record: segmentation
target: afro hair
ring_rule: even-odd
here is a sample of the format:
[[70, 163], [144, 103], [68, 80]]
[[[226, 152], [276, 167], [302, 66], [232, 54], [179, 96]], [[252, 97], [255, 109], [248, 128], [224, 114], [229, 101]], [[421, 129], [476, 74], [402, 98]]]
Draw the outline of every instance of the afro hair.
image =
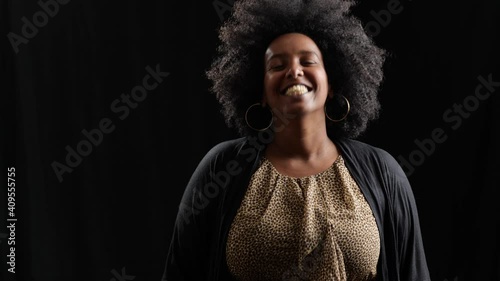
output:
[[220, 43], [217, 49], [217, 54], [206, 74], [212, 83], [211, 90], [222, 107], [221, 111], [229, 128], [236, 128], [239, 134], [243, 136], [255, 133], [245, 123], [245, 112], [250, 105], [261, 101], [264, 75], [264, 54], [271, 41], [282, 34], [295, 32], [303, 34], [313, 39], [322, 53], [329, 82], [332, 87], [334, 96], [343, 96], [350, 102], [350, 110], [346, 119], [341, 122], [329, 122], [328, 131], [336, 136], [351, 138], [356, 138], [365, 131], [370, 121], [378, 118], [380, 107], [378, 91], [383, 79], [383, 68], [386, 52], [375, 45], [373, 41], [365, 32], [359, 19], [352, 15], [351, 10], [355, 3], [351, 1], [327, 0], [235, 0], [231, 17], [218, 29]]

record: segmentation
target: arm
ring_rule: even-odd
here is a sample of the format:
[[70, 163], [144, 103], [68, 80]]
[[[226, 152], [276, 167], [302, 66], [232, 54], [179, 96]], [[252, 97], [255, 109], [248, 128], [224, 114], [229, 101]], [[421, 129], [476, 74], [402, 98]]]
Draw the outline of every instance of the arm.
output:
[[191, 177], [187, 185], [180, 203], [168, 252], [162, 281], [201, 281], [207, 279], [210, 259], [209, 254], [211, 235], [210, 226], [214, 224], [209, 221], [214, 219], [212, 213], [214, 202], [203, 194], [203, 187], [211, 181], [210, 172], [213, 168], [217, 153], [212, 149], [201, 161]]
[[421, 233], [417, 207], [413, 192], [409, 182], [401, 167], [391, 156], [387, 163], [388, 172], [386, 178], [390, 186], [392, 197], [389, 202], [392, 210], [392, 215], [394, 230], [395, 242], [396, 260], [399, 266], [399, 278], [403, 281], [425, 281], [430, 280]]

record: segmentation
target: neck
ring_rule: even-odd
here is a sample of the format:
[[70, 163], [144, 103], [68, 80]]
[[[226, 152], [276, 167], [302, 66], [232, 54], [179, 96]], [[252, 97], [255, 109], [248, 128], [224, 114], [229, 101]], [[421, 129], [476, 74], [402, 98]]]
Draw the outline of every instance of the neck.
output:
[[290, 119], [285, 122], [277, 122], [275, 125], [275, 132], [273, 141], [269, 145], [268, 147], [272, 154], [283, 157], [301, 159], [306, 161], [321, 158], [332, 152], [335, 148], [334, 144], [329, 138], [327, 134], [324, 115], [309, 116], [303, 116], [299, 118]]

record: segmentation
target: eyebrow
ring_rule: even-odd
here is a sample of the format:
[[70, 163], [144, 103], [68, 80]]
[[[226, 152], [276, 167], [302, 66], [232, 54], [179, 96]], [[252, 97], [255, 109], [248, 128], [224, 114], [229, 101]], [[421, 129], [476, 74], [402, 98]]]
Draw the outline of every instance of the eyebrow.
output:
[[[302, 50], [298, 52], [300, 55], [315, 55], [318, 59], [320, 58], [316, 52], [312, 51], [304, 50]], [[284, 57], [288, 55], [281, 53], [277, 53], [279, 54], [274, 54], [266, 60], [268, 61], [275, 58]]]

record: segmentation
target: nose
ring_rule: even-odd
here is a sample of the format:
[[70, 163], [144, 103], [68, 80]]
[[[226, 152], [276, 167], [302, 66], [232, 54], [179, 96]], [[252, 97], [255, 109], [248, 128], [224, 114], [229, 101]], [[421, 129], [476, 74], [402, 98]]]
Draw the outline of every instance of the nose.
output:
[[286, 76], [289, 77], [296, 78], [304, 75], [301, 65], [297, 63], [293, 63], [290, 67], [288, 71], [287, 72]]

